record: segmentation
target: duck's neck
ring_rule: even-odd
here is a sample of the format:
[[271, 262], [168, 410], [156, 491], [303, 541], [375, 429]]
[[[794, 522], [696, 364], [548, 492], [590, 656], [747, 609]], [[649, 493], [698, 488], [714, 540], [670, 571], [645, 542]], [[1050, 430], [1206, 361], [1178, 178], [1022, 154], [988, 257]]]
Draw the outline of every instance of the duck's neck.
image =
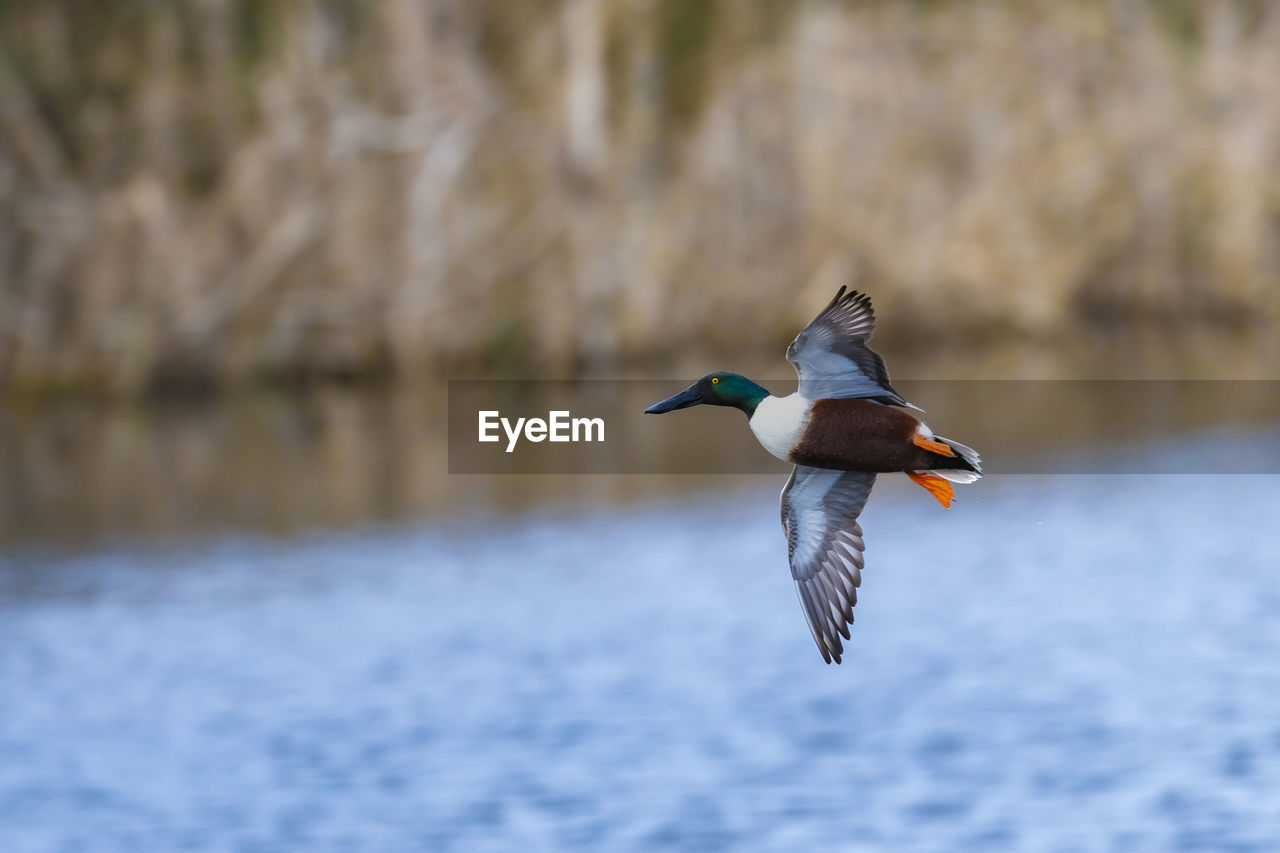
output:
[[739, 387], [734, 387], [732, 396], [725, 393], [724, 397], [727, 404], [740, 409], [750, 418], [754, 415], [761, 402], [771, 396], [767, 389], [749, 380], [742, 379]]

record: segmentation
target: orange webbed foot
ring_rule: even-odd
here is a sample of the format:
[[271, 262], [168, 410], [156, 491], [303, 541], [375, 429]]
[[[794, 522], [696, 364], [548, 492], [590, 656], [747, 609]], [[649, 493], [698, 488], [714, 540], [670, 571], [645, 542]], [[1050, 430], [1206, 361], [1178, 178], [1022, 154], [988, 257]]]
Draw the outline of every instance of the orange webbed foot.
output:
[[912, 472], [907, 472], [908, 477], [914, 482], [924, 488], [938, 500], [944, 508], [950, 508], [951, 502], [954, 498], [954, 489], [951, 483], [943, 478], [928, 473]]
[[913, 434], [912, 441], [915, 445], [931, 452], [947, 457], [954, 457], [955, 453], [951, 447], [943, 442], [937, 441], [929, 438], [918, 432]]

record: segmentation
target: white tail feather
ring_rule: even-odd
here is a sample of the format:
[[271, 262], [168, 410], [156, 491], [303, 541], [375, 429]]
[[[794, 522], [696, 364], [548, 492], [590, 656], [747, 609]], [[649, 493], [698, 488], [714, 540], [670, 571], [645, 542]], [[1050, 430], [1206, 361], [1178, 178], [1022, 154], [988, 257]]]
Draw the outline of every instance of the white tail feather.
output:
[[971, 448], [952, 440], [937, 436], [936, 440], [944, 442], [964, 461], [973, 467], [973, 471], [954, 469], [932, 470], [928, 472], [956, 484], [970, 484], [982, 478], [981, 458], [979, 454]]
[[924, 472], [941, 478], [956, 484], [969, 484], [981, 479], [982, 474], [977, 472], [964, 470], [950, 469], [942, 469], [940, 470], [931, 470]]

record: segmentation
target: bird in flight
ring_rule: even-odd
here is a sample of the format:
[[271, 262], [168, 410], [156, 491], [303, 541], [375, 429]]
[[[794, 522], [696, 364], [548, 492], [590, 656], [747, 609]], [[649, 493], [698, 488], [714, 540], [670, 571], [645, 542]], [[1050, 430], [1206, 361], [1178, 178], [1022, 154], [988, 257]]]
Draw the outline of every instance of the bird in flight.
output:
[[980, 454], [963, 444], [934, 434], [927, 425], [904, 409], [922, 410], [903, 399], [891, 386], [883, 359], [866, 345], [876, 325], [869, 296], [843, 288], [789, 346], [785, 356], [799, 374], [798, 392], [780, 398], [738, 373], [711, 372], [681, 392], [646, 409], [647, 413], [660, 414], [700, 404], [731, 406], [746, 412], [750, 429], [767, 452], [795, 466], [781, 494], [781, 519], [796, 589], [812, 635], [826, 663], [840, 663], [851, 624], [864, 562], [864, 539], [858, 520], [878, 473], [903, 472], [948, 508], [954, 496], [953, 484], [971, 484], [982, 477]]

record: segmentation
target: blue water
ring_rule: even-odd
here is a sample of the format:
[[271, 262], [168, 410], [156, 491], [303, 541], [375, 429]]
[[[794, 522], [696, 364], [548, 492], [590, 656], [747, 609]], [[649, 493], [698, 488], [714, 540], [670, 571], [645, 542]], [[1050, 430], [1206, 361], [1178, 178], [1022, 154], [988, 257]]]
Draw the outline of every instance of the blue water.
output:
[[809, 636], [785, 566], [773, 481], [759, 479], [759, 497], [708, 498], [662, 507], [278, 540], [242, 538], [171, 547], [117, 547], [69, 557], [29, 550], [0, 554], [0, 847], [3, 851], [689, 849], [1260, 851], [1280, 846], [1280, 482], [1263, 476], [988, 478], [945, 513], [922, 491], [901, 483], [879, 486], [863, 518], [869, 548], [852, 644], [842, 667], [824, 665]]

